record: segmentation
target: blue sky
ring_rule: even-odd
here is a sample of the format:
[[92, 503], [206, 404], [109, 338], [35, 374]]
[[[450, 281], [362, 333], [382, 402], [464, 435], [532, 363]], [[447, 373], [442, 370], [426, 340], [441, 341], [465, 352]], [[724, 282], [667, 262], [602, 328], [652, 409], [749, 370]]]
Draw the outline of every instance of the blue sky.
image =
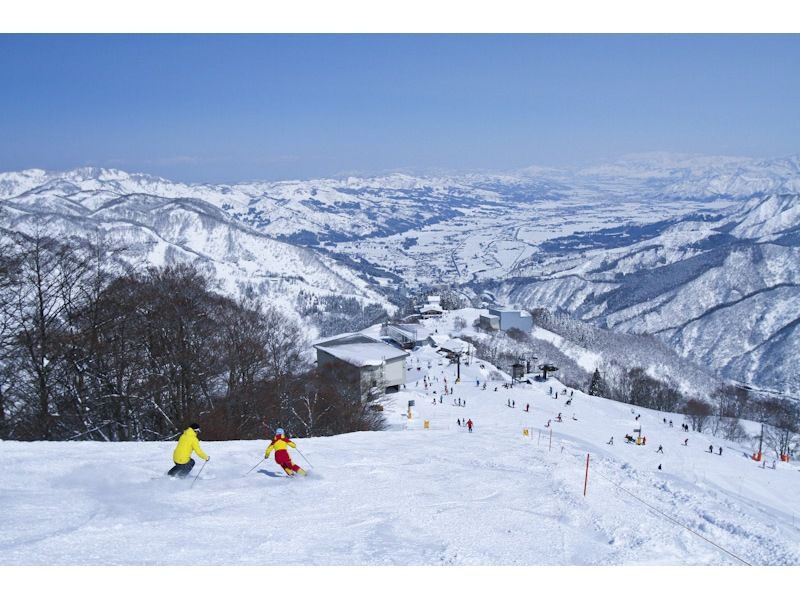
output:
[[533, 164], [558, 166], [599, 162], [629, 153], [661, 151], [770, 157], [800, 154], [800, 35], [471, 35], [136, 35], [0, 35], [0, 171], [30, 168], [63, 169], [91, 165], [147, 172], [179, 180], [201, 182], [301, 178], [407, 170], [418, 172], [515, 169]]

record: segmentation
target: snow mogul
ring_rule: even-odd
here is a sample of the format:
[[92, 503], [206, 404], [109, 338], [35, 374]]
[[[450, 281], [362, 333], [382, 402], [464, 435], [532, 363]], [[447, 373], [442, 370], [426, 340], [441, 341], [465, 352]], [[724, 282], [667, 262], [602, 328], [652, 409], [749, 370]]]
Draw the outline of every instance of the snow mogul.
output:
[[275, 435], [265, 452], [265, 459], [269, 457], [270, 453], [274, 450], [276, 463], [281, 466], [287, 475], [291, 476], [297, 474], [306, 475], [306, 472], [296, 464], [293, 463], [286, 447], [297, 448], [295, 443], [287, 436], [282, 428], [277, 428]]
[[169, 470], [168, 475], [183, 478], [189, 474], [196, 463], [191, 457], [193, 451], [201, 458], [207, 461], [211, 458], [207, 454], [203, 452], [199, 445], [198, 434], [201, 430], [197, 423], [194, 423], [183, 432], [178, 441], [178, 444], [173, 454], [174, 467]]

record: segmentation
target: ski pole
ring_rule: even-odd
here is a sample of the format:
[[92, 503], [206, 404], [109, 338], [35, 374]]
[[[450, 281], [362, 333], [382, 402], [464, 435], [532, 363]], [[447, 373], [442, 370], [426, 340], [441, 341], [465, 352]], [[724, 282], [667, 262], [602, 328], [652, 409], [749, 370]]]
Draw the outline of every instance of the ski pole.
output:
[[267, 459], [265, 458], [264, 458], [260, 461], [243, 476], [244, 477], [248, 475], [262, 463]]
[[297, 451], [303, 458], [308, 464], [310, 468], [313, 468], [313, 465], [308, 460], [305, 456], [299, 449], [295, 448]]
[[191, 485], [190, 484], [190, 489], [192, 488], [194, 484], [197, 480], [202, 472], [203, 469], [208, 461], [206, 460], [201, 467], [197, 475], [194, 479]]

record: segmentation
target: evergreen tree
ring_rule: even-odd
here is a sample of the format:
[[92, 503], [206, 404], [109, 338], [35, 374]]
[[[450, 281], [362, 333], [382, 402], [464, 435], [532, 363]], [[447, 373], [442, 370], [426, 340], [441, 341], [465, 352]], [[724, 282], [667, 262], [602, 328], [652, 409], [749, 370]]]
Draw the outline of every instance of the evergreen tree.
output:
[[594, 396], [606, 396], [606, 386], [605, 382], [600, 373], [597, 367], [590, 381], [588, 394]]

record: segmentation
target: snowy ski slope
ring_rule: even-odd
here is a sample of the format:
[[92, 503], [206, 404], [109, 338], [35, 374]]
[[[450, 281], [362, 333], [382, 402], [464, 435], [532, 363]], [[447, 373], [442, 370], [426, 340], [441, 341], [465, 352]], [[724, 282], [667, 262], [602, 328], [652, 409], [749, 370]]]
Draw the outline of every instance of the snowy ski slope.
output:
[[[680, 430], [681, 416], [640, 409], [638, 422], [630, 406], [575, 392], [570, 406], [557, 379], [503, 388], [500, 371], [477, 361], [462, 366], [461, 382], [453, 385], [456, 369], [427, 346], [409, 357], [407, 389], [392, 396], [386, 411], [389, 430], [298, 440], [298, 447], [312, 464], [308, 478], [286, 479], [272, 460], [245, 474], [263, 455], [267, 441], [200, 442], [212, 458], [195, 484], [162, 476], [171, 465], [172, 443], [0, 442], [0, 565], [246, 565], [743, 565], [800, 565], [800, 478], [796, 462], [765, 469], [748, 457], [752, 447], [722, 442], [723, 455], [716, 454], [720, 439]], [[622, 437], [641, 424], [646, 446], [625, 444]], [[456, 423], [470, 417], [476, 425], [472, 434]], [[587, 495], [583, 495], [587, 452], [590, 456]], [[415, 399], [411, 421], [405, 416], [408, 399]], [[445, 376], [454, 394], [442, 397]], [[422, 376], [437, 378], [426, 391]], [[295, 461], [305, 466], [304, 458], [292, 451]], [[459, 398], [466, 407], [452, 405]]]

